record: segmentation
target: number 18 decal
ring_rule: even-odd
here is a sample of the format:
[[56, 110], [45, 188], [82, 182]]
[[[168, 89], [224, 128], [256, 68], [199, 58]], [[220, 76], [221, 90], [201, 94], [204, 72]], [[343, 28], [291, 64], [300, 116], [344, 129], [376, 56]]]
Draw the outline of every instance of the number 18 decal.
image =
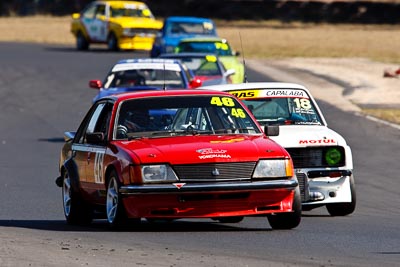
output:
[[307, 99], [301, 99], [297, 98], [293, 100], [295, 103], [297, 108], [301, 108], [307, 110], [309, 110], [311, 107], [310, 101]]
[[104, 157], [104, 152], [96, 152], [95, 158], [94, 169], [94, 173], [95, 183], [104, 183], [104, 179], [103, 175], [104, 167], [103, 163]]

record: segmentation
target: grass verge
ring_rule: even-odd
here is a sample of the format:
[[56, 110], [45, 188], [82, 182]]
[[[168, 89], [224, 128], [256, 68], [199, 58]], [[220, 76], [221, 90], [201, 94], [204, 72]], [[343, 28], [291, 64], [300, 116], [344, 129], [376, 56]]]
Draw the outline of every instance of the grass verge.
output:
[[362, 109], [363, 112], [377, 118], [380, 118], [393, 123], [398, 124], [400, 125], [400, 109]]

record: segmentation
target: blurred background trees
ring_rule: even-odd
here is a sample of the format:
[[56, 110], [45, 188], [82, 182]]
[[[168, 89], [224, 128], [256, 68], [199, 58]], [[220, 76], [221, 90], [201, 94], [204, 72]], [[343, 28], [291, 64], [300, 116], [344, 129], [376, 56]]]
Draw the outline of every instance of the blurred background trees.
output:
[[[295, 21], [309, 22], [344, 23], [394, 24], [400, 22], [400, 0], [340, 0], [336, 1], [328, 0], [315, 0], [311, 1], [303, 0], [143, 0], [150, 8], [157, 18], [161, 18], [173, 15], [179, 15], [198, 16], [230, 20], [236, 19], [251, 20], [278, 20], [286, 22]], [[94, 0], [0, 0], [0, 16], [14, 16], [47, 15], [63, 16], [78, 12]]]
[[63, 15], [69, 14], [73, 12], [77, 11], [81, 9], [92, 0], [0, 0], [0, 16], [22, 16], [42, 14]]

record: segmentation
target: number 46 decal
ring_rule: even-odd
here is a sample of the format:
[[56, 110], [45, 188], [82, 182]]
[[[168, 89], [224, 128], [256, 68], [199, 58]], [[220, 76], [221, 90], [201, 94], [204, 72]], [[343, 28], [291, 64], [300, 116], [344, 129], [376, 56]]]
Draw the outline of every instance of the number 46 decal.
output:
[[104, 152], [96, 152], [95, 158], [94, 169], [94, 173], [95, 183], [104, 183], [103, 170], [104, 172], [104, 166], [103, 162], [104, 158]]
[[232, 116], [236, 117], [245, 118], [246, 116], [243, 109], [238, 108], [236, 109], [237, 108], [232, 108], [231, 113]]
[[246, 115], [243, 109], [239, 108], [233, 108], [235, 105], [235, 103], [232, 98], [228, 97], [212, 97], [210, 103], [213, 105], [219, 106], [232, 107], [231, 112], [231, 116], [236, 117], [245, 118], [246, 116]]

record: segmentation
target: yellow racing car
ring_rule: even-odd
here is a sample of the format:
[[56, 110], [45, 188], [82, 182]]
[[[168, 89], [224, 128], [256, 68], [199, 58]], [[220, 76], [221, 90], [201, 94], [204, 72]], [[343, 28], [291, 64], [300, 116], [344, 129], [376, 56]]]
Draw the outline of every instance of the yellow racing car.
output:
[[117, 51], [118, 50], [151, 50], [156, 34], [162, 27], [162, 22], [156, 20], [148, 7], [145, 3], [134, 1], [94, 1], [87, 6], [81, 13], [75, 13], [72, 15], [71, 32], [76, 38], [76, 48], [79, 50], [87, 50], [91, 43], [107, 44], [109, 50]]

